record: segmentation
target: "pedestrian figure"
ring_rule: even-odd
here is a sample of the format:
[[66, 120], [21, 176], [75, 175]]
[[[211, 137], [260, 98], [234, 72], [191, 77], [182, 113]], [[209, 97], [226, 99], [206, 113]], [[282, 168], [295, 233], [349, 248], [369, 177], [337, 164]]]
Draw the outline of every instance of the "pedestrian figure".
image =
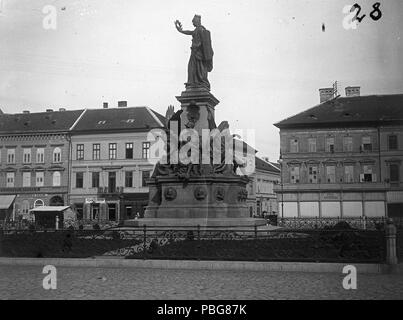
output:
[[67, 233], [65, 238], [63, 242], [63, 247], [62, 251], [66, 253], [67, 253], [71, 252], [72, 248], [72, 243], [71, 234], [69, 233]]

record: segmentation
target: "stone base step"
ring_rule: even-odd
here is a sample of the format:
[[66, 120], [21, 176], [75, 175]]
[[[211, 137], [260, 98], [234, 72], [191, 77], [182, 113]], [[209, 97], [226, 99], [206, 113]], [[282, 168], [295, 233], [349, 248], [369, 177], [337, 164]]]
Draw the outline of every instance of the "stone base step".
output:
[[184, 228], [195, 227], [199, 226], [202, 228], [210, 227], [230, 229], [239, 228], [252, 228], [262, 226], [266, 226], [268, 222], [264, 219], [248, 218], [224, 218], [202, 219], [187, 219], [165, 218], [144, 218], [142, 219], [126, 220], [123, 222], [123, 226], [126, 227], [132, 226], [137, 227], [141, 227], [145, 225], [148, 227], [159, 227]]

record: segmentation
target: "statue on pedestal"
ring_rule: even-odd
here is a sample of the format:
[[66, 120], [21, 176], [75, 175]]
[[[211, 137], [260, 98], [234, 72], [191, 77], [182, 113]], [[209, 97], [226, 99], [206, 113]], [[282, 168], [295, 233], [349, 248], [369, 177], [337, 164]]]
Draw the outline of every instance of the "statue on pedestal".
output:
[[[224, 228], [233, 226], [254, 227], [266, 225], [266, 219], [249, 219], [249, 211], [246, 202], [248, 193], [245, 187], [250, 179], [246, 176], [237, 174], [237, 168], [245, 165], [243, 160], [237, 157], [238, 142], [230, 131], [228, 122], [224, 121], [217, 127], [215, 120], [215, 108], [220, 101], [210, 92], [210, 85], [207, 74], [213, 70], [213, 51], [211, 45], [210, 32], [201, 25], [201, 16], [195, 15], [192, 21], [195, 27], [194, 31], [184, 31], [180, 22], [175, 20], [175, 27], [180, 33], [192, 36], [191, 54], [188, 65], [188, 76], [186, 86], [186, 90], [176, 97], [182, 106], [176, 113], [173, 106], [169, 106], [166, 114], [165, 133], [159, 146], [165, 148], [158, 153], [163, 155], [160, 161], [156, 163], [154, 171], [151, 177], [147, 182], [149, 189], [149, 202], [143, 219], [126, 221], [128, 226], [153, 226], [166, 228], [198, 226], [203, 228], [216, 227]], [[241, 142], [243, 155], [245, 144]]]
[[196, 29], [192, 31], [186, 31], [182, 29], [182, 25], [177, 19], [175, 22], [176, 29], [181, 33], [187, 35], [191, 35], [192, 37], [191, 55], [189, 60], [188, 69], [188, 79], [186, 85], [186, 89], [190, 88], [203, 87], [210, 90], [210, 84], [208, 80], [208, 72], [211, 72], [213, 68], [213, 56], [214, 52], [212, 51], [210, 32], [205, 27], [201, 25], [201, 16], [195, 15], [192, 22]]

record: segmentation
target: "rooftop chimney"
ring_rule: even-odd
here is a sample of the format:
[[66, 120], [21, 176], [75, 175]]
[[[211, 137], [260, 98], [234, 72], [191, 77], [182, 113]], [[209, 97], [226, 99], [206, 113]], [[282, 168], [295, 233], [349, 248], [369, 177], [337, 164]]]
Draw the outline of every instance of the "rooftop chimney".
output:
[[66, 109], [64, 108], [59, 108], [59, 111], [62, 112], [66, 111]]
[[360, 87], [358, 86], [350, 86], [345, 88], [346, 97], [353, 97], [360, 96]]
[[46, 109], [46, 112], [53, 112], [53, 109]]
[[323, 89], [319, 89], [320, 97], [320, 103], [322, 103], [333, 98], [334, 91], [333, 88], [321, 88]]
[[108, 108], [108, 102], [104, 102], [103, 104], [103, 108], [106, 109]]
[[118, 107], [127, 107], [127, 101], [118, 101]]
[[31, 112], [29, 110], [25, 110], [24, 109], [23, 114], [29, 114]]

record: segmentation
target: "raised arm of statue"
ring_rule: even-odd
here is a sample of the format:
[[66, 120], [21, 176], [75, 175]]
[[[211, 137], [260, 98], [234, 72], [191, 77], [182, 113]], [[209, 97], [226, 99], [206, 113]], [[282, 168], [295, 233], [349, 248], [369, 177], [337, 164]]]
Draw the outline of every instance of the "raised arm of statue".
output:
[[179, 20], [176, 20], [175, 22], [175, 26], [178, 31], [179, 32], [186, 35], [193, 35], [193, 31], [187, 31], [182, 29], [182, 25]]

